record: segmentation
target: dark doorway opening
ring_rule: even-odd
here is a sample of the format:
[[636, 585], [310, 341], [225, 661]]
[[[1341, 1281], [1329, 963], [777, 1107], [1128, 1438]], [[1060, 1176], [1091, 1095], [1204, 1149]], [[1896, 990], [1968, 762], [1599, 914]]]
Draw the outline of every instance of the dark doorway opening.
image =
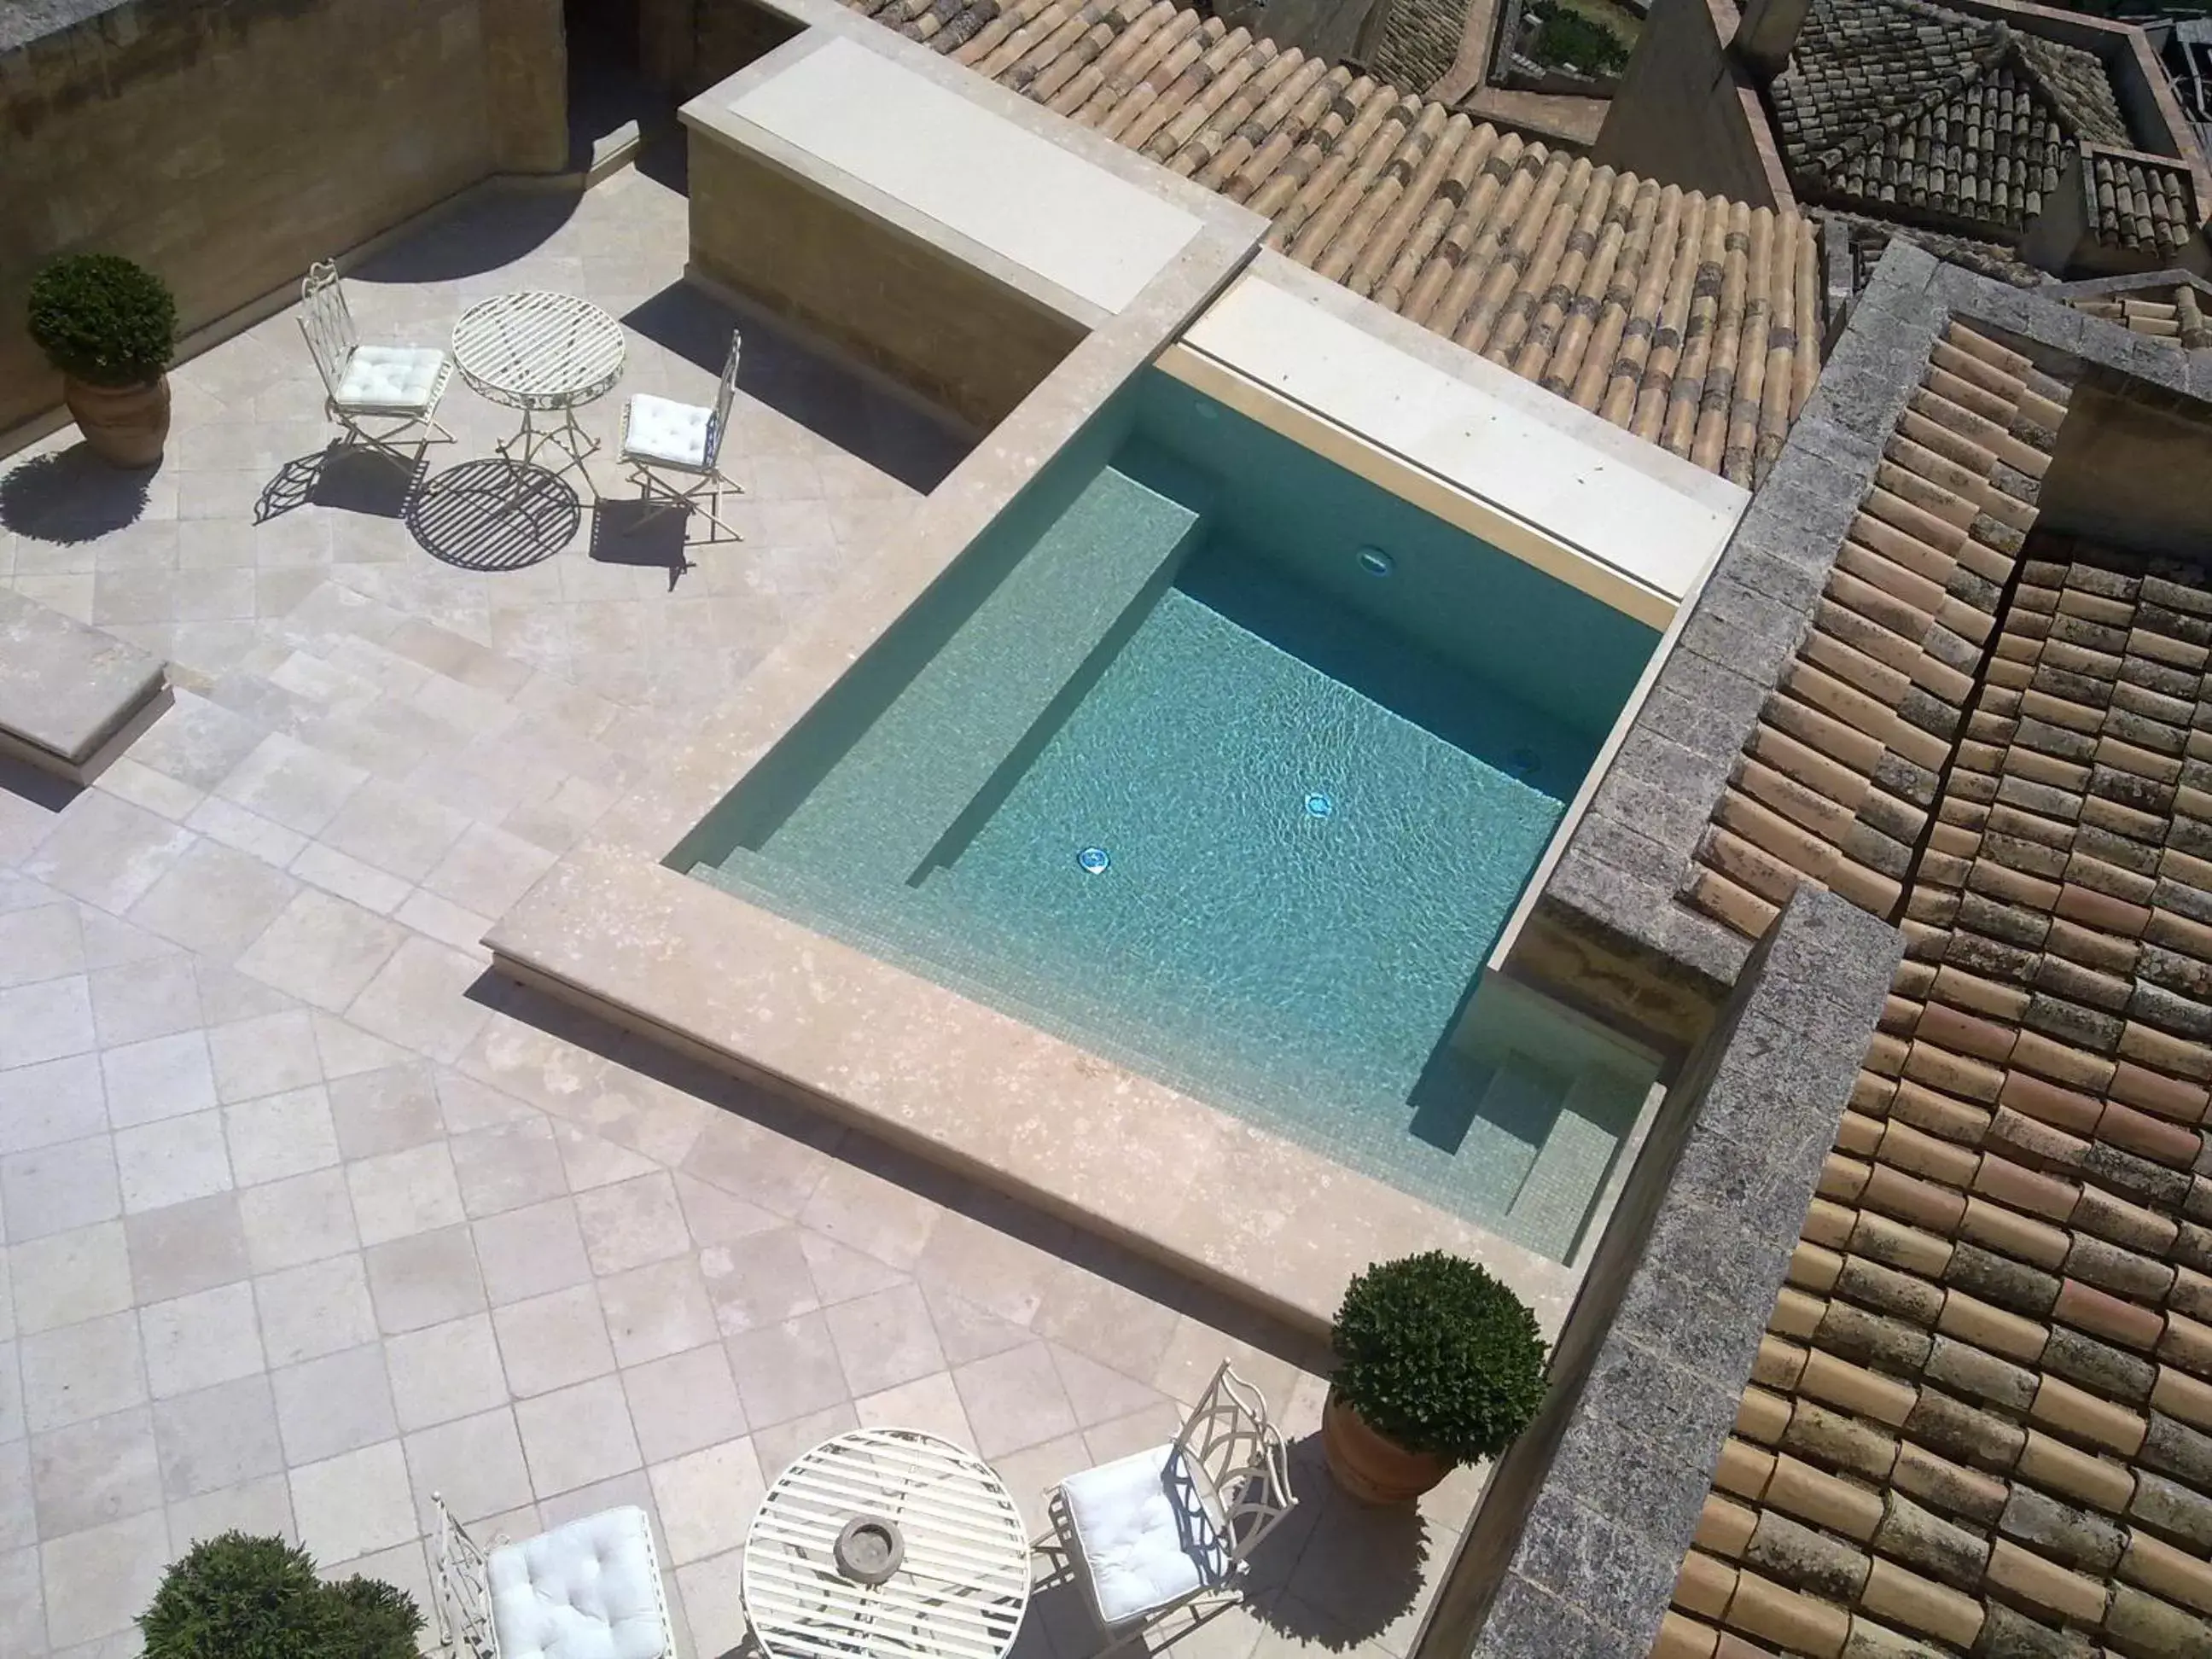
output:
[[633, 143], [648, 143], [674, 124], [673, 100], [648, 81], [641, 63], [640, 0], [564, 0], [564, 20], [567, 37], [571, 168], [582, 172], [611, 161]]

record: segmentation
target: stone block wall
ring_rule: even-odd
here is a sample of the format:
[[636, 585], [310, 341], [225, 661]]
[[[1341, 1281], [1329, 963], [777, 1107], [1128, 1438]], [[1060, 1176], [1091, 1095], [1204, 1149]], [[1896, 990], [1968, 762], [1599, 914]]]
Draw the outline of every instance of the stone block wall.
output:
[[312, 261], [351, 247], [497, 170], [557, 170], [567, 153], [560, 0], [130, 0], [120, 5], [76, 0], [76, 20], [0, 52], [0, 126], [7, 188], [0, 191], [0, 434], [56, 404], [60, 386], [24, 333], [23, 309], [30, 280], [48, 258], [82, 250], [121, 252], [154, 269], [175, 289], [183, 329], [197, 329], [300, 276]]

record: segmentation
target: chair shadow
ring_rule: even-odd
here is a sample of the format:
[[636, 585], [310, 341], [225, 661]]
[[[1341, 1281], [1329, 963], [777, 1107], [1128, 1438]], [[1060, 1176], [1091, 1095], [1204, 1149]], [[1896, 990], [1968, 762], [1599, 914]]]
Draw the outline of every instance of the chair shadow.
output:
[[422, 489], [428, 463], [422, 456], [402, 461], [373, 449], [334, 441], [325, 448], [286, 462], [262, 490], [255, 503], [254, 521], [265, 522], [305, 506], [314, 505], [371, 516], [398, 520], [404, 515], [410, 500]]
[[574, 216], [581, 200], [581, 188], [554, 189], [534, 188], [486, 195], [346, 270], [347, 281], [383, 284], [404, 284], [452, 280], [499, 269], [530, 253], [555, 234]]
[[514, 465], [499, 458], [465, 461], [434, 476], [408, 498], [403, 517], [414, 539], [430, 556], [457, 568], [482, 572], [500, 572], [526, 568], [553, 556], [573, 542], [582, 524], [582, 501], [575, 490], [557, 474], [532, 465]]
[[80, 442], [66, 449], [34, 457], [0, 476], [0, 526], [32, 539], [64, 544], [95, 540], [138, 521], [147, 508], [149, 482], [157, 468], [122, 470], [96, 458], [87, 443]]
[[911, 488], [927, 494], [974, 447], [950, 424], [873, 387], [805, 340], [788, 325], [750, 306], [740, 314], [680, 281], [641, 302], [623, 318], [626, 325], [696, 366], [719, 374], [726, 362], [732, 326], [744, 331], [737, 386], [743, 393]]
[[669, 592], [674, 591], [681, 576], [696, 567], [688, 552], [687, 534], [690, 514], [688, 508], [672, 509], [664, 506], [651, 510], [644, 501], [601, 500], [594, 508], [587, 555], [595, 562], [666, 569]]

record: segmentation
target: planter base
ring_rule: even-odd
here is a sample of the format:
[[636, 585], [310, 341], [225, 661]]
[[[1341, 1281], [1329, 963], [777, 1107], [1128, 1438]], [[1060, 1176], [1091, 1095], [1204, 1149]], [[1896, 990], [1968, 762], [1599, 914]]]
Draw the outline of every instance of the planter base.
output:
[[1406, 1450], [1372, 1429], [1332, 1391], [1325, 1408], [1322, 1428], [1323, 1449], [1328, 1466], [1340, 1486], [1356, 1501], [1374, 1505], [1408, 1504], [1437, 1486], [1450, 1473], [1452, 1464], [1432, 1455]]
[[165, 376], [132, 387], [97, 386], [67, 376], [64, 380], [64, 400], [88, 445], [98, 457], [113, 465], [128, 468], [149, 468], [161, 462], [170, 420], [171, 396]]

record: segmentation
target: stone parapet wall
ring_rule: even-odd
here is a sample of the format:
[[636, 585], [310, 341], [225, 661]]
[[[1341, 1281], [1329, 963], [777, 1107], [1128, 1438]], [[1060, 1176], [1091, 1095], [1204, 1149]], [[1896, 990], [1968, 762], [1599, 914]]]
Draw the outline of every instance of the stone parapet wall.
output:
[[207, 0], [82, 7], [78, 20], [0, 52], [0, 131], [5, 131], [5, 190], [0, 190], [0, 434], [56, 405], [59, 384], [22, 331], [24, 301], [34, 272], [52, 256], [86, 250], [121, 252], [152, 268], [175, 289], [184, 331], [198, 329], [301, 276], [311, 261], [349, 249], [497, 170], [555, 171], [566, 157], [565, 91], [559, 0], [418, 0], [403, 9], [375, 0]]

